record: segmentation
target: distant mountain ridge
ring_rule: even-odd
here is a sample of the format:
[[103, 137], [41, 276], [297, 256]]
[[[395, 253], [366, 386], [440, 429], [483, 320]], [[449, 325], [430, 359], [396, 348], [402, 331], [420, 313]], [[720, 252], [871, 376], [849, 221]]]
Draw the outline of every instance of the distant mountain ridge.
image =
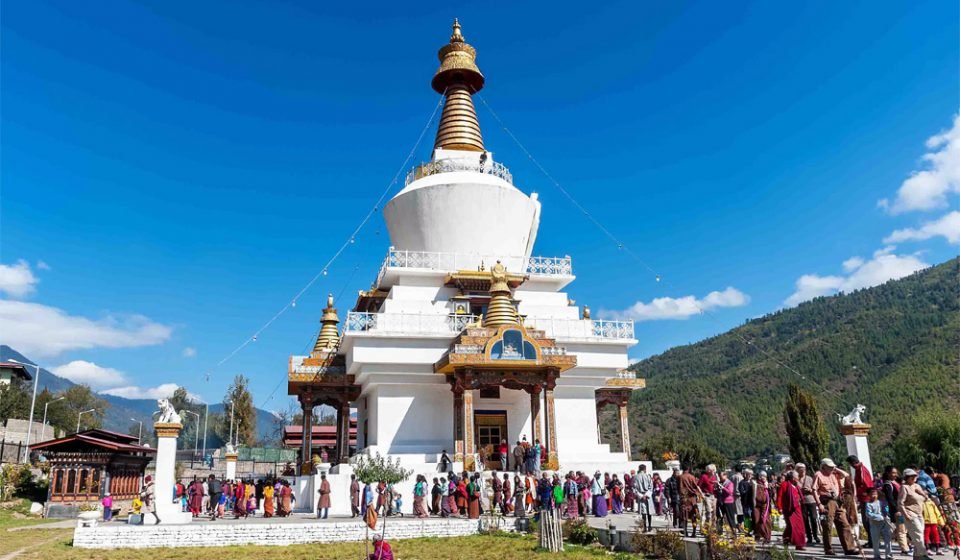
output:
[[[783, 451], [787, 448], [782, 416], [787, 384], [794, 382], [814, 394], [831, 435], [833, 450], [845, 452], [834, 413], [847, 413], [856, 403], [867, 405], [866, 421], [873, 425], [870, 437], [875, 466], [889, 452], [888, 445], [893, 434], [921, 409], [930, 408], [960, 414], [960, 385], [958, 381], [958, 348], [960, 344], [959, 259], [953, 259], [901, 279], [851, 293], [819, 298], [748, 322], [728, 332], [642, 360], [629, 368], [648, 380], [646, 389], [634, 393], [629, 409], [633, 447], [638, 450], [660, 436], [670, 434], [693, 435], [732, 459]], [[604, 416], [605, 433], [612, 433], [612, 418]]]
[[[132, 399], [100, 393], [96, 394], [110, 404], [103, 419], [103, 428], [125, 433], [134, 420], [142, 421], [145, 426], [153, 422], [153, 415], [157, 410], [156, 399]], [[41, 367], [38, 392], [46, 388], [55, 394], [77, 384]], [[275, 438], [274, 414], [261, 409], [256, 409], [258, 439], [267, 441]], [[13, 359], [30, 364], [34, 362], [14, 349], [6, 345], [0, 345], [0, 361]], [[223, 403], [210, 403], [210, 413], [222, 413]], [[28, 368], [32, 376], [35, 368]], [[211, 430], [208, 441], [213, 439]]]

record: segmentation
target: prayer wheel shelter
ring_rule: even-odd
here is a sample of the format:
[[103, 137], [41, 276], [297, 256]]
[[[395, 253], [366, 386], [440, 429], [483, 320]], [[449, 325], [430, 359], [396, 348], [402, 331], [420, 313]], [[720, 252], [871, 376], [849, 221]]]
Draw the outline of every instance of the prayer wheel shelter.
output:
[[156, 453], [155, 449], [139, 445], [137, 437], [101, 429], [91, 429], [31, 446], [31, 451], [46, 458], [50, 467], [50, 481], [46, 509], [47, 517], [75, 517], [80, 506], [97, 503], [108, 491], [114, 499], [115, 507], [121, 507], [140, 493], [145, 469]]

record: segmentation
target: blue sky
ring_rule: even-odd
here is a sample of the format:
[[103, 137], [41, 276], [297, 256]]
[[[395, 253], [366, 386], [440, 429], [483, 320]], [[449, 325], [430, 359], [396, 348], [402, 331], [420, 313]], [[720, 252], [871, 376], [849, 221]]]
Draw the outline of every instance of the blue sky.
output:
[[[390, 241], [379, 213], [312, 289], [253, 342], [221, 366], [216, 365], [277, 312], [332, 256], [393, 177], [439, 99], [428, 86], [453, 17], [459, 17], [488, 82], [482, 96], [551, 175], [652, 270], [619, 250], [554, 188], [478, 102], [485, 143], [511, 170], [520, 189], [539, 193], [544, 210], [536, 254], [573, 256], [577, 278], [569, 293], [600, 315], [635, 317], [640, 342], [630, 353], [636, 359], [724, 331], [742, 321], [819, 294], [871, 285], [953, 257], [960, 242], [960, 128], [955, 121], [958, 110], [958, 7], [956, 2], [610, 2], [590, 6], [566, 2], [469, 5], [405, 3], [225, 2], [37, 2], [3, 4], [0, 235], [0, 340], [67, 376], [128, 396], [153, 396], [164, 383], [181, 384], [207, 400], [220, 400], [233, 374], [250, 376], [258, 407], [284, 408], [286, 357], [311, 345], [326, 292], [342, 293], [341, 314], [373, 279]], [[414, 159], [429, 159], [432, 131]]]

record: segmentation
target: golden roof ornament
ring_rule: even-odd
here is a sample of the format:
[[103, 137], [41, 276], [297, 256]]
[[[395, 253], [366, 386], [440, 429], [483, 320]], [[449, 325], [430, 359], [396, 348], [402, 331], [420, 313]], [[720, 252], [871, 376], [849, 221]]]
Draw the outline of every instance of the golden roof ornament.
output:
[[490, 290], [491, 298], [486, 313], [483, 318], [483, 327], [497, 327], [505, 325], [519, 325], [520, 323], [517, 311], [514, 305], [507, 279], [506, 268], [498, 261], [491, 270], [491, 283]]
[[334, 302], [332, 294], [328, 294], [327, 307], [323, 310], [323, 314], [321, 318], [321, 328], [314, 348], [314, 352], [318, 352], [335, 348], [339, 342], [338, 324], [339, 320], [336, 309], [333, 306]]
[[464, 40], [458, 20], [455, 19], [449, 43], [438, 51], [440, 66], [432, 80], [432, 88], [446, 97], [435, 141], [435, 148], [481, 152], [485, 151], [478, 121], [471, 95], [481, 90], [485, 80], [476, 63], [476, 50]]

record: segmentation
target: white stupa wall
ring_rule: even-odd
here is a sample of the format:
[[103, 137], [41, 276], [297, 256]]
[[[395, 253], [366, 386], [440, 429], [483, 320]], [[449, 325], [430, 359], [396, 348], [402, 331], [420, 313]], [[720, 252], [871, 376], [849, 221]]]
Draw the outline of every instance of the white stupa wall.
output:
[[[399, 250], [422, 251], [476, 255], [471, 261], [469, 257], [458, 262], [461, 267], [471, 269], [480, 265], [487, 258], [528, 257], [533, 247], [539, 223], [540, 204], [535, 197], [529, 197], [500, 177], [472, 171], [458, 171], [430, 175], [410, 183], [387, 204], [384, 211], [392, 245]], [[484, 262], [488, 267], [494, 263]]]

